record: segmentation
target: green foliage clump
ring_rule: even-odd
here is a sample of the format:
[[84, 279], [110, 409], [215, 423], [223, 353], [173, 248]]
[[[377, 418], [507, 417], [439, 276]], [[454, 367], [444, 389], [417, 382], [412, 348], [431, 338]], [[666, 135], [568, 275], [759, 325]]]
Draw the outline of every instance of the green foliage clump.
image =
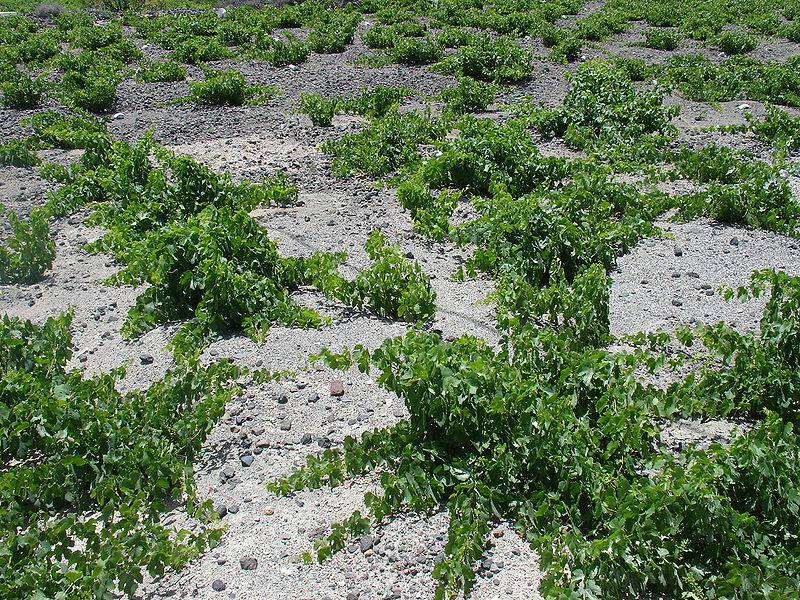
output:
[[27, 36], [14, 45], [13, 50], [18, 60], [24, 64], [41, 63], [59, 55], [61, 52], [61, 48], [55, 35], [50, 32], [45, 30]]
[[660, 79], [676, 88], [689, 99], [708, 102], [720, 102], [744, 98], [794, 106], [800, 106], [800, 75], [797, 68], [797, 60], [789, 59], [785, 64], [773, 61], [764, 63], [751, 58], [734, 56], [717, 64], [703, 56], [677, 55], [671, 57], [656, 71]]
[[273, 39], [272, 37], [267, 36], [257, 43], [251, 46], [247, 51], [247, 55], [252, 58], [256, 58], [268, 61], [274, 66], [284, 66], [292, 64], [299, 64], [303, 62], [307, 59], [309, 52], [309, 48], [307, 44], [301, 42], [291, 35], [287, 35], [287, 41]]
[[432, 287], [428, 278], [417, 263], [404, 258], [397, 247], [389, 246], [380, 231], [375, 230], [369, 234], [365, 247], [366, 252], [373, 262], [369, 268], [360, 272], [353, 281], [337, 278], [327, 285], [321, 286], [324, 291], [342, 301], [349, 306], [367, 310], [379, 316], [401, 320], [411, 323], [423, 323], [431, 321], [435, 316], [436, 309], [435, 302], [436, 294]]
[[[504, 332], [497, 349], [471, 335], [447, 343], [437, 336], [413, 331], [372, 351], [359, 346], [336, 354], [323, 349], [319, 356], [333, 368], [375, 373], [378, 384], [403, 399], [411, 416], [400, 423], [345, 440], [343, 448], [308, 457], [306, 465], [268, 484], [276, 494], [335, 485], [350, 477], [377, 470], [382, 489], [365, 494], [367, 514], [356, 513], [341, 522], [316, 549], [321, 560], [375, 522], [402, 511], [423, 512], [445, 504], [451, 516], [445, 558], [434, 569], [438, 599], [470, 592], [474, 579], [474, 563], [481, 557], [493, 520], [510, 520], [541, 554], [544, 574], [540, 591], [544, 597], [678, 597], [690, 590], [695, 597], [764, 598], [763, 589], [790, 598], [800, 583], [800, 566], [793, 558], [800, 492], [796, 406], [799, 356], [794, 340], [800, 333], [800, 279], [773, 272], [757, 274], [743, 296], [771, 291], [759, 334], [738, 335], [722, 325], [678, 335], [683, 342], [699, 339], [707, 344], [698, 372], [665, 390], [641, 382], [636, 370], [657, 368], [664, 359], [648, 351], [614, 352], [598, 347], [606, 342], [608, 277], [597, 265], [581, 273], [568, 288], [558, 279], [548, 288], [503, 289], [500, 304], [533, 303], [533, 315], [526, 321], [503, 319]], [[658, 444], [662, 427], [672, 419], [710, 409], [716, 414], [746, 414], [759, 420], [727, 446], [716, 444], [705, 450], [691, 446], [671, 455]]]
[[7, 219], [11, 228], [11, 235], [0, 247], [0, 283], [30, 283], [40, 278], [45, 271], [51, 267], [55, 256], [55, 245], [49, 233], [48, 218], [46, 211], [39, 209], [32, 210], [27, 220], [22, 220], [11, 211], [0, 205], [0, 215], [4, 215]]
[[321, 148], [324, 152], [334, 155], [333, 168], [335, 173], [341, 176], [361, 172], [377, 177], [384, 176], [401, 167], [407, 167], [421, 161], [418, 145], [443, 138], [445, 132], [442, 124], [413, 113], [399, 113], [396, 108], [389, 110], [383, 118], [375, 119], [361, 132], [347, 135], [339, 140], [325, 142]]
[[475, 80], [467, 77], [459, 80], [458, 86], [444, 89], [441, 94], [441, 99], [445, 101], [444, 113], [448, 115], [459, 116], [467, 113], [486, 110], [502, 87], [495, 84]]
[[323, 98], [317, 94], [301, 93], [299, 108], [300, 112], [309, 116], [314, 126], [323, 127], [331, 127], [333, 117], [336, 113], [340, 103], [336, 98], [328, 100]]
[[584, 41], [577, 37], [571, 35], [563, 38], [560, 42], [553, 46], [548, 58], [554, 62], [565, 63], [570, 63], [575, 61], [580, 57], [582, 49], [584, 45]]
[[632, 81], [639, 82], [652, 77], [652, 67], [642, 60], [624, 57], [616, 57], [613, 61], [616, 67], [625, 74], [626, 77]]
[[413, 90], [401, 87], [378, 86], [371, 87], [362, 87], [356, 96], [340, 98], [340, 105], [342, 110], [371, 118], [382, 118], [405, 97], [413, 94]]
[[169, 82], [182, 81], [186, 79], [186, 71], [182, 65], [173, 61], [146, 61], [140, 65], [136, 75], [137, 81], [144, 82]]
[[165, 321], [189, 318], [172, 342], [181, 353], [196, 351], [214, 335], [230, 329], [241, 329], [253, 337], [260, 337], [272, 322], [306, 326], [317, 325], [323, 320], [314, 311], [298, 306], [290, 297], [290, 292], [311, 281], [306, 269], [336, 268], [334, 257], [305, 259], [281, 258], [265, 230], [247, 213], [259, 204], [286, 204], [296, 201], [297, 190], [282, 173], [262, 184], [231, 184], [228, 176], [217, 175], [188, 158], [175, 158], [162, 150], [154, 149], [148, 137], [133, 147], [101, 137], [96, 139], [65, 177], [65, 185], [52, 194], [48, 207], [53, 214], [64, 214], [91, 203], [96, 208], [91, 221], [110, 230], [91, 249], [111, 252], [127, 266], [112, 279], [114, 283], [148, 282], [151, 286], [139, 296], [123, 327], [124, 335], [138, 335]]
[[685, 220], [705, 216], [722, 222], [747, 225], [779, 232], [789, 235], [797, 235], [800, 218], [800, 202], [794, 195], [788, 182], [777, 173], [775, 169], [765, 168], [754, 168], [749, 170], [747, 179], [739, 183], [728, 184], [722, 183], [712, 183], [707, 190], [682, 197], [676, 202], [679, 208], [679, 216]]
[[422, 181], [423, 177], [418, 175], [401, 182], [398, 187], [398, 199], [402, 207], [410, 211], [415, 231], [439, 241], [445, 240], [451, 231], [449, 220], [456, 206], [460, 193], [443, 190], [436, 197], [428, 184]]
[[360, 20], [360, 14], [353, 12], [330, 10], [324, 14], [323, 20], [310, 32], [307, 43], [309, 48], [314, 52], [331, 54], [343, 52], [346, 46], [352, 42], [355, 30]]
[[192, 37], [181, 43], [173, 50], [169, 54], [169, 59], [179, 62], [190, 64], [200, 64], [209, 61], [219, 60], [230, 57], [230, 53], [227, 48], [215, 38], [197, 37]]
[[384, 26], [377, 26], [372, 28], [363, 35], [363, 39], [365, 44], [368, 48], [381, 50], [394, 48], [400, 39], [400, 37], [392, 27]]
[[373, 88], [365, 87], [360, 89], [358, 95], [350, 96], [336, 97], [325, 99], [316, 94], [301, 93], [300, 112], [308, 115], [315, 126], [330, 126], [334, 115], [344, 112], [348, 112], [372, 118], [381, 118], [394, 107], [396, 107], [401, 99], [414, 92], [406, 88], [398, 87], [377, 86]]
[[470, 44], [458, 48], [454, 55], [445, 59], [435, 67], [441, 71], [452, 74], [495, 83], [515, 82], [528, 78], [532, 72], [532, 57], [530, 53], [522, 48], [512, 39], [504, 37], [494, 39], [483, 36], [475, 38]]
[[10, 140], [4, 144], [0, 144], [0, 166], [7, 166], [26, 167], [35, 166], [41, 164], [39, 157], [33, 151], [33, 140], [29, 139], [23, 139], [21, 140]]
[[60, 65], [65, 71], [60, 85], [65, 103], [73, 107], [97, 113], [109, 112], [113, 107], [117, 97], [117, 87], [123, 76], [123, 67], [121, 63], [91, 52], [84, 52], [77, 55], [63, 55]]
[[90, 50], [95, 50], [115, 44], [124, 39], [121, 26], [117, 23], [107, 26], [100, 26], [92, 24], [84, 26], [74, 30], [71, 37], [73, 38], [75, 46]]
[[741, 32], [727, 31], [716, 37], [716, 44], [721, 50], [727, 54], [734, 54], [732, 55], [744, 54], [753, 50], [758, 44], [758, 40], [754, 37]]
[[680, 36], [674, 29], [656, 28], [650, 28], [645, 31], [645, 41], [643, 45], [650, 48], [669, 51], [677, 49], [680, 40]]
[[487, 195], [503, 190], [520, 195], [536, 189], [540, 184], [561, 179], [567, 174], [564, 159], [543, 157], [521, 122], [512, 120], [501, 125], [490, 119], [481, 119], [467, 115], [458, 124], [460, 136], [439, 143], [439, 154], [427, 160], [418, 170], [418, 176], [433, 188], [452, 188], [466, 190], [474, 194]]
[[51, 111], [42, 111], [35, 114], [27, 120], [34, 131], [36, 140], [44, 146], [64, 149], [85, 148], [99, 136], [105, 134], [105, 125], [99, 118], [89, 114], [81, 116], [67, 116]]
[[572, 78], [563, 106], [553, 109], [520, 106], [518, 113], [524, 115], [544, 137], [562, 137], [571, 145], [579, 149], [599, 151], [614, 149], [621, 151], [642, 152], [642, 142], [649, 140], [656, 148], [663, 145], [676, 132], [669, 122], [677, 114], [678, 108], [674, 106], [667, 107], [663, 106], [665, 91], [661, 89], [639, 91], [624, 74], [611, 63], [593, 61], [580, 66]]
[[41, 103], [46, 87], [44, 76], [33, 78], [26, 74], [18, 71], [16, 75], [10, 78], [5, 78], [0, 85], [3, 94], [0, 103], [9, 108], [26, 109], [38, 107]]
[[[372, 28], [364, 34], [363, 39], [366, 46], [372, 49], [384, 50], [388, 50], [392, 49], [409, 38], [422, 38], [426, 36], [427, 30], [425, 25], [417, 21], [408, 22], [406, 21], [389, 25], [379, 25]], [[437, 35], [435, 41], [439, 44], [444, 45]]]
[[796, 22], [789, 23], [784, 26], [781, 32], [781, 34], [789, 40], [796, 43], [800, 42], [800, 21], [794, 21]]
[[277, 89], [271, 86], [250, 86], [245, 78], [240, 72], [233, 70], [219, 70], [204, 68], [204, 81], [189, 82], [190, 95], [186, 98], [191, 101], [216, 105], [239, 106], [246, 104], [257, 104], [265, 101], [277, 95]]
[[164, 322], [188, 319], [172, 342], [176, 348], [185, 350], [202, 346], [215, 335], [231, 330], [241, 330], [254, 339], [260, 339], [273, 323], [299, 327], [319, 326], [323, 320], [315, 311], [301, 306], [291, 299], [290, 293], [311, 280], [306, 274], [310, 260], [279, 257], [275, 243], [268, 239], [266, 230], [244, 211], [226, 207], [210, 206], [183, 220], [174, 221], [147, 233], [139, 243], [127, 237], [126, 232], [109, 236], [106, 242], [127, 265], [115, 278], [118, 283], [147, 282], [152, 285], [138, 297], [122, 330], [125, 336], [139, 335]]
[[658, 231], [651, 221], [668, 205], [668, 197], [659, 193], [643, 194], [632, 186], [609, 181], [605, 172], [581, 173], [557, 191], [542, 190], [516, 198], [505, 192], [496, 193], [491, 198], [475, 204], [480, 216], [456, 229], [451, 235], [460, 244], [475, 244], [477, 248], [468, 262], [470, 270], [481, 270], [497, 275], [513, 273], [531, 285], [545, 285], [564, 279], [569, 282], [593, 264], [600, 264], [607, 270], [613, 268], [617, 257], [627, 252], [641, 239]]
[[468, 30], [456, 27], [446, 27], [435, 35], [435, 39], [439, 44], [445, 48], [456, 48], [468, 45], [474, 41], [476, 34]]
[[760, 121], [755, 119], [748, 115], [748, 129], [764, 140], [769, 142], [778, 152], [794, 152], [800, 149], [800, 117], [791, 117], [786, 111], [771, 105], [767, 105], [764, 119]]
[[418, 65], [435, 63], [441, 59], [444, 53], [442, 47], [432, 38], [419, 39], [415, 38], [403, 38], [390, 50], [390, 56], [392, 61], [398, 63], [408, 65]]
[[575, 35], [578, 39], [593, 41], [602, 41], [610, 35], [623, 31], [627, 26], [627, 16], [624, 11], [616, 11], [612, 9], [607, 9], [602, 11], [598, 11], [578, 21], [575, 31]]
[[703, 370], [699, 376], [675, 386], [675, 392], [686, 396], [685, 403], [692, 398], [700, 399], [701, 403], [694, 409], [703, 414], [759, 418], [775, 413], [787, 421], [797, 423], [800, 406], [798, 367], [800, 367], [800, 354], [794, 341], [800, 330], [800, 319], [796, 311], [800, 298], [798, 279], [783, 272], [766, 270], [753, 272], [749, 285], [737, 289], [723, 288], [723, 295], [728, 299], [735, 297], [743, 302], [770, 292], [760, 325], [760, 334], [738, 332], [722, 324], [701, 326], [683, 341], [688, 344], [698, 341], [715, 352], [724, 368], [718, 370], [710, 368]]
[[676, 167], [675, 174], [702, 183], [716, 182], [723, 183], [735, 183], [740, 182], [766, 169], [771, 172], [772, 168], [764, 163], [754, 162], [752, 155], [748, 155], [729, 148], [710, 144], [698, 150], [691, 150], [684, 148], [669, 157]]
[[197, 506], [191, 466], [213, 424], [223, 415], [239, 370], [227, 362], [204, 367], [196, 362], [170, 371], [146, 390], [122, 394], [115, 388], [122, 369], [88, 378], [65, 367], [72, 354], [71, 313], [48, 318], [42, 326], [7, 316], [0, 317], [0, 341], [4, 350], [0, 363], [0, 462], [2, 469], [0, 492], [0, 536], [4, 541], [4, 551], [0, 557], [0, 595], [10, 598], [107, 597], [114, 593], [134, 594], [145, 570], [157, 577], [167, 568], [178, 568], [220, 540], [221, 530], [200, 523], [193, 533], [163, 525], [159, 517], [170, 499], [185, 500], [190, 513], [207, 521], [212, 511], [210, 505]]

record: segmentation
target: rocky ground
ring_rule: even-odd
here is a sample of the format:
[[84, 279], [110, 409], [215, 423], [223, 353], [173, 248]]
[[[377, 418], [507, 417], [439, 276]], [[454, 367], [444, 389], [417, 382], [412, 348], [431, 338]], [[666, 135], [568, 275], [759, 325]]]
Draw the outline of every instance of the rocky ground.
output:
[[[297, 298], [333, 318], [332, 323], [314, 331], [274, 327], [262, 344], [236, 334], [209, 346], [207, 359], [229, 358], [236, 363], [295, 373], [280, 383], [247, 386], [212, 432], [195, 467], [200, 495], [212, 499], [226, 528], [220, 545], [181, 571], [144, 584], [136, 598], [197, 598], [329, 600], [419, 599], [433, 596], [432, 566], [442, 554], [447, 525], [447, 514], [402, 515], [385, 523], [325, 563], [306, 565], [295, 561], [331, 524], [363, 505], [363, 494], [377, 485], [370, 477], [289, 498], [273, 496], [263, 484], [302, 463], [307, 453], [340, 444], [344, 437], [388, 425], [407, 416], [404, 405], [364, 375], [309, 366], [308, 353], [358, 344], [374, 347], [407, 329], [405, 325], [345, 310], [309, 290]], [[431, 325], [446, 337], [469, 333], [496, 340], [491, 307], [483, 302], [492, 287], [488, 278], [454, 282], [449, 277], [465, 259], [466, 251], [416, 235], [394, 192], [367, 178], [336, 179], [330, 172], [330, 159], [317, 149], [323, 141], [360, 128], [361, 118], [339, 116], [330, 129], [314, 128], [307, 117], [295, 111], [300, 92], [345, 94], [376, 84], [408, 86], [420, 94], [407, 103], [418, 105], [456, 81], [453, 77], [429, 73], [424, 67], [357, 68], [351, 61], [365, 51], [358, 34], [356, 43], [342, 55], [314, 56], [298, 67], [275, 68], [266, 63], [226, 61], [214, 66], [239, 68], [250, 80], [277, 86], [283, 95], [265, 105], [239, 108], [163, 104], [188, 93], [186, 83], [140, 84], [126, 78], [109, 130], [116, 138], [134, 140], [151, 127], [159, 143], [239, 179], [256, 180], [284, 168], [300, 188], [300, 202], [295, 207], [259, 209], [256, 215], [286, 255], [306, 255], [316, 250], [347, 250], [346, 274], [352, 275], [369, 264], [362, 248], [368, 233], [377, 226], [396, 244], [419, 260], [437, 292], [437, 320]], [[778, 268], [800, 276], [800, 250], [795, 240], [766, 232], [699, 221], [683, 224], [663, 222], [664, 236], [646, 240], [621, 259], [615, 272], [611, 307], [612, 333], [619, 334], [723, 320], [745, 331], [757, 327], [762, 303], [725, 303], [717, 291], [721, 285], [743, 285], [753, 269]], [[109, 256], [87, 254], [81, 247], [102, 233], [84, 225], [80, 214], [51, 224], [59, 252], [52, 270], [37, 285], [0, 287], [0, 312], [38, 321], [72, 306], [75, 353], [73, 366], [93, 373], [128, 364], [125, 386], [140, 387], [160, 377], [173, 363], [165, 345], [176, 327], [164, 325], [133, 341], [120, 337], [121, 324], [140, 289], [109, 287], [101, 282], [120, 268]], [[471, 598], [537, 599], [538, 565], [537, 556], [506, 522], [496, 524]], [[758, 116], [763, 105], [745, 100], [713, 107], [673, 96], [669, 102], [681, 104], [679, 143], [694, 147], [714, 140], [768, 157], [770, 151], [750, 135], [701, 132], [700, 127], [744, 122], [742, 103]], [[0, 201], [22, 213], [43, 202], [52, 186], [30, 169], [0, 169]], [[560, 103], [568, 86], [563, 67], [537, 60], [533, 79], [505, 93], [502, 102], [526, 95], [549, 104]], [[667, 445], [725, 440], [732, 424], [687, 422], [673, 427], [664, 435]], [[635, 27], [600, 46], [605, 50], [656, 61], [668, 54], [626, 45], [642, 36]], [[18, 123], [25, 111], [0, 110], [1, 141], [24, 134]], [[798, 45], [763, 42], [759, 51], [771, 59], [798, 52]], [[74, 161], [75, 152], [47, 151], [44, 161]], [[184, 524], [184, 514], [178, 509], [165, 515], [166, 523]], [[551, 155], [567, 151], [552, 141], [542, 149]], [[145, 53], [156, 58], [164, 52], [150, 46]]]

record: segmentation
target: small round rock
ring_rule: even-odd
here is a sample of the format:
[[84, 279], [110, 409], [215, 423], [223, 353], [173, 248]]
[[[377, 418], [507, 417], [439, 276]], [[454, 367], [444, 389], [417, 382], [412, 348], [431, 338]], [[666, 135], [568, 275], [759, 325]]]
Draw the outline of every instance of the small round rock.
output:
[[215, 591], [224, 591], [227, 586], [222, 580], [218, 579], [214, 581], [213, 580], [211, 588]]
[[246, 556], [240, 559], [240, 566], [242, 570], [256, 570], [258, 566], [258, 562], [256, 558]]

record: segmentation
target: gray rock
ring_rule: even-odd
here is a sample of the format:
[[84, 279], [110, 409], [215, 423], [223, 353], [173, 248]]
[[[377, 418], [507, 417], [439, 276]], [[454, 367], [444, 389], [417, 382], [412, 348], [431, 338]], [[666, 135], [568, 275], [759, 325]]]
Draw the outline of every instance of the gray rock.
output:
[[141, 364], [146, 365], [152, 364], [154, 362], [154, 358], [151, 354], [147, 353], [142, 353], [139, 358], [141, 363]]
[[228, 509], [226, 505], [225, 504], [221, 504], [216, 507], [216, 512], [220, 518], [224, 518], [228, 513]]
[[251, 466], [253, 464], [254, 460], [254, 456], [249, 454], [248, 454], [241, 456], [240, 460], [242, 465], [242, 466], [247, 467]]
[[280, 425], [280, 429], [284, 431], [290, 431], [292, 426], [292, 422], [288, 419], [286, 419], [282, 421]]
[[276, 392], [275, 396], [278, 403], [279, 404], [284, 404], [288, 403], [289, 397], [288, 398], [288, 394], [284, 389], [280, 389]]
[[221, 473], [221, 477], [225, 479], [229, 479], [233, 478], [235, 474], [235, 470], [230, 466], [227, 466], [222, 469]]
[[235, 504], [233, 504], [228, 507], [228, 512], [231, 514], [235, 514], [239, 512], [239, 506]]
[[739, 238], [735, 236], [729, 241], [730, 245], [734, 246], [738, 246], [740, 242]]
[[681, 257], [683, 254], [683, 249], [679, 246], [675, 246], [674, 251], [674, 255], [677, 257]]
[[308, 402], [311, 403], [315, 403], [319, 400], [319, 396], [317, 393], [313, 393], [309, 398]]
[[359, 546], [362, 552], [366, 552], [368, 550], [373, 548], [375, 543], [375, 537], [369, 534], [364, 534], [359, 540]]
[[683, 302], [681, 300], [677, 299], [673, 299], [672, 301], [672, 305], [678, 307], [682, 306], [683, 304]]
[[240, 566], [242, 570], [256, 570], [258, 566], [258, 560], [252, 557], [242, 557], [240, 560]]
[[304, 433], [301, 439], [301, 443], [304, 444], [310, 444], [312, 440], [312, 435], [309, 433]]
[[222, 580], [218, 579], [213, 582], [211, 587], [215, 591], [224, 591], [227, 586]]

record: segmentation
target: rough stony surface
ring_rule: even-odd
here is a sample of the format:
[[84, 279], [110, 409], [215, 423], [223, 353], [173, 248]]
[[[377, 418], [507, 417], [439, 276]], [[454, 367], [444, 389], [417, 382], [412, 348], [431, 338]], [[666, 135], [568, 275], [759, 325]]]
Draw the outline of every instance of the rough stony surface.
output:
[[[235, 334], [213, 343], [204, 353], [205, 360], [229, 359], [239, 364], [293, 372], [284, 382], [246, 386], [208, 437], [195, 469], [200, 495], [211, 500], [225, 528], [221, 544], [180, 572], [144, 582], [137, 599], [182, 598], [329, 600], [421, 599], [433, 595], [432, 567], [443, 554], [448, 514], [398, 515], [323, 564], [304, 564], [295, 560], [336, 522], [362, 506], [364, 492], [377, 489], [377, 479], [367, 477], [328, 489], [275, 498], [263, 484], [302, 463], [309, 452], [340, 445], [345, 437], [392, 424], [408, 415], [402, 401], [379, 388], [369, 376], [308, 365], [307, 356], [323, 347], [335, 349], [360, 343], [372, 347], [407, 330], [407, 325], [349, 311], [306, 289], [296, 299], [332, 318], [331, 324], [311, 331], [274, 327], [260, 344]], [[343, 55], [313, 55], [297, 69], [277, 68], [259, 61], [214, 63], [215, 67], [236, 67], [252, 81], [277, 86], [283, 95], [263, 106], [235, 108], [163, 104], [187, 94], [187, 83], [141, 84], [128, 77], [120, 86], [119, 118], [108, 123], [112, 136], [131, 141], [152, 127], [158, 142], [232, 176], [235, 181], [258, 179], [284, 168], [300, 189], [300, 203], [292, 208], [258, 208], [253, 214], [288, 255], [309, 255], [316, 250], [347, 250], [346, 275], [351, 276], [369, 264], [363, 249], [367, 234], [376, 227], [420, 262], [436, 290], [438, 311], [432, 327], [447, 338], [467, 333], [497, 341], [491, 306], [484, 302], [493, 285], [484, 277], [455, 283], [449, 277], [463, 262], [469, 251], [418, 236], [392, 190], [362, 176], [339, 180], [330, 173], [330, 160], [317, 149], [322, 142], [361, 128], [362, 118], [336, 116], [332, 128], [317, 128], [295, 110], [299, 93], [344, 94], [368, 85], [406, 85], [419, 93], [407, 103], [416, 106], [457, 80], [419, 67], [390, 66], [370, 69], [350, 64], [364, 50], [359, 36]], [[756, 329], [763, 302], [725, 303], [717, 289], [744, 284], [753, 269], [776, 268], [800, 276], [800, 252], [796, 241], [776, 234], [704, 221], [680, 224], [664, 221], [663, 236], [643, 241], [617, 263], [611, 301], [612, 331], [615, 335], [723, 320], [743, 331]], [[51, 223], [59, 254], [50, 272], [35, 285], [0, 287], [0, 312], [39, 321], [71, 307], [75, 314], [73, 325], [75, 353], [71, 366], [93, 374], [126, 364], [125, 388], [145, 387], [175, 363], [165, 346], [178, 325], [163, 325], [135, 340], [122, 339], [119, 329], [140, 288], [107, 286], [102, 282], [120, 268], [109, 256], [87, 254], [82, 245], [99, 237], [102, 231], [82, 225], [83, 213]], [[507, 523], [498, 523], [491, 536], [472, 599], [536, 599], [540, 574], [536, 555]], [[712, 107], [673, 95], [668, 101], [681, 105], [679, 144], [697, 148], [713, 140], [769, 158], [768, 149], [751, 135], [700, 131], [700, 127], [744, 123], [740, 101]], [[0, 169], [0, 201], [22, 214], [43, 203], [54, 186], [29, 169]], [[560, 103], [567, 91], [566, 67], [536, 61], [534, 78], [502, 94], [497, 104], [527, 95], [550, 106]], [[678, 422], [664, 431], [663, 443], [673, 450], [693, 441], [705, 445], [730, 439], [732, 422]], [[586, 52], [587, 59], [605, 50], [652, 61], [662, 60], [668, 53], [627, 45], [642, 39], [640, 28], [635, 27]], [[29, 112], [0, 109], [0, 142], [27, 133], [18, 121]], [[798, 45], [763, 42], [758, 51], [773, 59], [798, 51]], [[79, 152], [43, 151], [44, 161], [70, 163]], [[179, 508], [165, 515], [165, 523], [184, 526], [188, 520]], [[544, 154], [569, 153], [559, 141], [542, 144]], [[526, 40], [536, 54], [546, 53], [538, 40]], [[147, 58], [163, 57], [164, 50], [147, 47]], [[762, 103], [748, 102], [754, 115], [764, 114]], [[503, 111], [491, 106], [487, 116], [503, 118]], [[688, 182], [674, 182], [667, 189], [674, 192]], [[715, 56], [715, 51], [698, 47], [691, 50]], [[199, 69], [189, 68], [190, 78], [200, 78]]]

